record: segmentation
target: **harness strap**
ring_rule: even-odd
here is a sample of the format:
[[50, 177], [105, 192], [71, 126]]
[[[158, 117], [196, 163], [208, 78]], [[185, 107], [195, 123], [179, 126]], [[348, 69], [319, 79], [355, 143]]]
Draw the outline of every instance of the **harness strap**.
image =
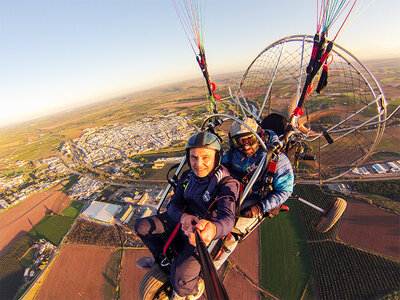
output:
[[174, 230], [168, 239], [165, 245], [164, 244], [163, 253], [166, 255], [167, 250], [170, 245], [175, 237], [181, 226], [181, 223], [178, 223], [175, 228]]

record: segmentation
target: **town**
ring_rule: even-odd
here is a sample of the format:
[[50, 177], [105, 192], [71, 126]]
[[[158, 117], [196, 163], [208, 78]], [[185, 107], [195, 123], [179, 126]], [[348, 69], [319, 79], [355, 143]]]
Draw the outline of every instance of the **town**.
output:
[[[58, 156], [43, 159], [32, 162], [26, 161], [19, 161], [15, 163], [18, 168], [30, 164], [33, 171], [29, 174], [12, 174], [11, 179], [6, 176], [0, 177], [0, 210], [23, 201], [27, 196], [55, 185], [74, 174], [80, 176], [69, 190], [69, 195], [74, 199], [84, 201], [93, 201], [99, 199], [102, 190], [110, 184], [127, 187], [133, 184], [127, 180], [140, 179], [140, 174], [137, 173], [137, 167], [143, 165], [132, 160], [135, 155], [151, 150], [156, 151], [182, 143], [198, 129], [193, 125], [189, 125], [190, 118], [177, 115], [160, 115], [125, 124], [114, 124], [86, 129], [82, 135], [76, 139], [67, 141], [60, 145]], [[180, 161], [182, 157], [166, 158], [161, 157], [152, 162], [154, 168], [162, 168], [166, 162]], [[153, 194], [151, 190], [144, 191], [138, 190], [140, 194], [144, 193]], [[107, 177], [95, 177], [99, 174], [111, 175]], [[159, 191], [159, 187], [155, 187], [155, 191]], [[114, 180], [110, 182], [105, 179]]]
[[[58, 156], [31, 161], [18, 161], [14, 163], [16, 168], [29, 166], [33, 171], [29, 174], [11, 174], [11, 176], [0, 176], [0, 209], [5, 209], [22, 201], [29, 195], [44, 190], [57, 184], [75, 173], [79, 177], [69, 191], [69, 196], [76, 200], [93, 202], [100, 199], [101, 191], [109, 185], [116, 185], [122, 187], [134, 186], [134, 180], [141, 180], [140, 168], [143, 164], [134, 160], [135, 155], [150, 151], [155, 151], [184, 144], [185, 140], [199, 129], [194, 125], [188, 125], [193, 121], [190, 117], [172, 114], [147, 117], [141, 120], [123, 124], [118, 123], [85, 129], [83, 134], [75, 139], [69, 139], [60, 145]], [[400, 160], [371, 164], [366, 164], [355, 169], [351, 172], [356, 175], [369, 176], [386, 174], [391, 175], [398, 175], [400, 171]], [[160, 157], [149, 163], [155, 169], [161, 169], [169, 162], [179, 162], [181, 157], [166, 158]], [[160, 187], [154, 187], [154, 192], [148, 189], [136, 191], [136, 200], [137, 195], [158, 193]], [[147, 211], [147, 215], [155, 207], [150, 205]], [[131, 202], [143, 205], [145, 201], [136, 201]], [[120, 202], [123, 197], [119, 199], [114, 197], [112, 201]], [[158, 201], [157, 197], [150, 197], [152, 201]], [[129, 209], [125, 208], [125, 212]]]

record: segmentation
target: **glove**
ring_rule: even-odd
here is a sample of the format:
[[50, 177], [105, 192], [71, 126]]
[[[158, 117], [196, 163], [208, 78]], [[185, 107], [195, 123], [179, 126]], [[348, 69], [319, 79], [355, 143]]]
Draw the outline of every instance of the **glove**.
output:
[[257, 217], [261, 215], [262, 215], [262, 207], [259, 205], [257, 204], [242, 210], [241, 215], [245, 216], [243, 217], [252, 218]]

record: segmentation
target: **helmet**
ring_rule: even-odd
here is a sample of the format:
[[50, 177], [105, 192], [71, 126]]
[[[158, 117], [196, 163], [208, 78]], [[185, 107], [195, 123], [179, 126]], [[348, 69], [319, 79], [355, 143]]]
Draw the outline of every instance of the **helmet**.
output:
[[273, 131], [279, 136], [283, 135], [285, 132], [286, 127], [288, 123], [287, 119], [282, 115], [276, 113], [272, 113], [268, 115], [262, 120], [261, 125], [262, 129], [269, 129]]
[[[248, 128], [239, 122], [237, 121], [235, 121], [232, 125], [229, 131], [229, 137], [233, 137], [237, 135], [241, 135], [250, 134], [252, 133]], [[245, 118], [243, 119], [243, 123], [244, 123], [250, 127], [253, 131], [257, 133], [259, 128], [259, 126], [255, 120], [250, 118]]]
[[189, 150], [193, 148], [205, 148], [212, 149], [216, 150], [215, 163], [214, 169], [216, 169], [220, 164], [222, 157], [222, 146], [220, 140], [218, 136], [212, 133], [205, 131], [201, 131], [191, 136], [188, 140], [185, 147], [186, 151], [186, 160], [190, 168]]
[[206, 148], [213, 149], [217, 151], [221, 151], [222, 149], [221, 143], [219, 139], [216, 135], [209, 132], [202, 131], [191, 136], [188, 140], [185, 148], [188, 150], [188, 149], [195, 148]]

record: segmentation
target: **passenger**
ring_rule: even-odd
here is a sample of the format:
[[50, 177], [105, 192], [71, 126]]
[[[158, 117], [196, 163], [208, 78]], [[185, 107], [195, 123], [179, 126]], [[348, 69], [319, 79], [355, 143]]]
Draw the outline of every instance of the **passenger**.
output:
[[[272, 178], [268, 178], [267, 171], [255, 182], [250, 192], [242, 204], [240, 215], [234, 227], [242, 233], [252, 224], [270, 213], [277, 213], [280, 207], [289, 197], [293, 191], [294, 179], [293, 169], [288, 159], [285, 154], [280, 152], [276, 170]], [[236, 121], [230, 127], [229, 135], [231, 147], [225, 154], [222, 159], [222, 164], [228, 168], [232, 176], [240, 181], [243, 187], [245, 187], [259, 164], [266, 151], [261, 145], [256, 136], [245, 126]], [[280, 141], [275, 132], [270, 129], [262, 130], [255, 120], [250, 118], [246, 118], [242, 121], [246, 124], [264, 140], [266, 145], [275, 143]], [[225, 242], [225, 250], [214, 262], [216, 269], [220, 268], [224, 262], [237, 245], [238, 237], [231, 235]], [[284, 125], [275, 123], [275, 128], [280, 128]]]
[[228, 169], [220, 164], [222, 156], [222, 148], [218, 136], [208, 132], [200, 132], [190, 137], [186, 145], [187, 160], [190, 169], [184, 172], [179, 180], [166, 212], [137, 220], [135, 224], [135, 229], [138, 235], [149, 249], [153, 256], [140, 258], [135, 262], [139, 268], [148, 269], [160, 262], [165, 242], [171, 235], [177, 224], [182, 224], [175, 239], [181, 246], [176, 258], [172, 261], [170, 278], [173, 289], [173, 299], [199, 299], [204, 289], [203, 281], [199, 281], [200, 266], [198, 254], [196, 250], [194, 230], [198, 230], [201, 238], [207, 244], [230, 233], [235, 223], [235, 203], [238, 197], [239, 189], [239, 183], [229, 175]]

